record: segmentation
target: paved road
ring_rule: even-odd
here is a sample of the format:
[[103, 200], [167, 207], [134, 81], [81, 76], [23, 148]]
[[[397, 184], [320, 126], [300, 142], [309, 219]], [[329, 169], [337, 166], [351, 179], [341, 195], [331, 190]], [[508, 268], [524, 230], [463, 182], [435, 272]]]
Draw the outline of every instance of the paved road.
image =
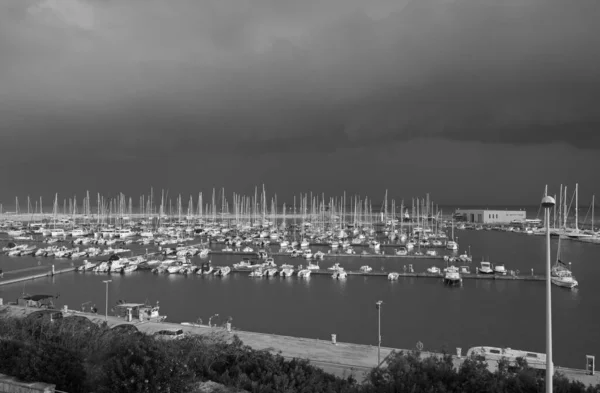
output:
[[[160, 330], [171, 329], [181, 329], [185, 332], [202, 335], [211, 335], [218, 339], [232, 340], [234, 333], [247, 345], [257, 350], [268, 350], [289, 359], [296, 358], [309, 359], [311, 363], [337, 376], [344, 377], [353, 374], [357, 380], [362, 381], [367, 372], [377, 365], [377, 347], [372, 346], [347, 343], [338, 343], [334, 345], [329, 341], [251, 332], [236, 330], [229, 332], [222, 328], [212, 327], [205, 325], [184, 325], [172, 323], [151, 321], [137, 321], [127, 322], [123, 319], [112, 316], [108, 316], [106, 320], [110, 327], [125, 324], [134, 324], [141, 332], [152, 334]], [[571, 379], [580, 381], [586, 385], [590, 384], [595, 385], [600, 383], [600, 372], [590, 376], [582, 370], [571, 369], [556, 367], [556, 371], [561, 372]], [[37, 309], [6, 305], [0, 307], [0, 315], [4, 314], [16, 316], [23, 316]], [[84, 316], [95, 322], [101, 323], [105, 320], [104, 316], [69, 310], [64, 316], [78, 315]], [[400, 349], [381, 347], [381, 362], [394, 351], [402, 351]], [[454, 356], [454, 366], [458, 368], [464, 359]], [[435, 353], [423, 352], [421, 356], [440, 355]], [[490, 364], [491, 371], [495, 370], [495, 364]]]

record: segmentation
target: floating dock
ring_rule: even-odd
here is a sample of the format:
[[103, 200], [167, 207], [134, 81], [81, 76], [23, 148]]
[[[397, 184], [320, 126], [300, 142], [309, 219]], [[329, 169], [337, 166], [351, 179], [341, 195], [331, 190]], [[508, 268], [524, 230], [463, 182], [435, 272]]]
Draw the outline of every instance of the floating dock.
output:
[[[55, 275], [75, 271], [77, 267], [69, 267], [58, 270], [55, 270], [53, 265], [52, 270], [45, 272], [17, 278], [5, 280], [6, 279], [0, 279], [0, 286], [8, 285], [16, 283], [38, 279], [38, 278], [51, 277]], [[12, 271], [10, 272], [4, 272], [4, 274], [12, 274], [18, 271]], [[20, 271], [25, 270], [24, 268]]]
[[[413, 255], [409, 254], [407, 255], [385, 254], [365, 254], [359, 253], [355, 254], [337, 253], [326, 253], [325, 255], [328, 259], [334, 257], [353, 257], [393, 259], [401, 258], [408, 259], [437, 259], [442, 260], [444, 256], [437, 255], [433, 256], [427, 255]], [[251, 257], [255, 257], [257, 255], [258, 251], [249, 252], [213, 250], [211, 248], [210, 254], [221, 255], [239, 255]], [[268, 252], [268, 256], [285, 256], [292, 257], [291, 253], [272, 252]], [[301, 256], [296, 257], [305, 260], [307, 260]], [[312, 258], [313, 261], [319, 259]]]

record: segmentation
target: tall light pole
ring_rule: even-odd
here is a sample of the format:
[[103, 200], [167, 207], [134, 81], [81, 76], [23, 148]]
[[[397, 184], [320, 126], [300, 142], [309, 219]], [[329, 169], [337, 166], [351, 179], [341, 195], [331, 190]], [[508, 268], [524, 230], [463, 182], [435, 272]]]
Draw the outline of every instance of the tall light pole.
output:
[[550, 232], [550, 211], [555, 205], [555, 199], [547, 195], [543, 197], [541, 204], [545, 211], [546, 241], [546, 325], [546, 364], [545, 393], [552, 393], [553, 387], [553, 373], [552, 350], [552, 322], [551, 299], [551, 255]]
[[381, 338], [381, 307], [383, 303], [381, 300], [377, 302], [376, 303], [376, 307], [378, 311], [378, 363], [377, 367], [379, 367], [380, 363], [380, 358]]
[[105, 321], [107, 321], [108, 302], [108, 284], [113, 281], [111, 280], [105, 280], [102, 282], [106, 284], [106, 296], [105, 313]]

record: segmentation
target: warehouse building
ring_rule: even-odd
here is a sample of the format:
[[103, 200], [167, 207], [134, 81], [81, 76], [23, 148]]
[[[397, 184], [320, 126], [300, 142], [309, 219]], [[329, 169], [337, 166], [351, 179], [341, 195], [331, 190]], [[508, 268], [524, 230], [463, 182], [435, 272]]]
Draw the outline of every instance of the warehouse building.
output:
[[522, 210], [518, 211], [500, 210], [470, 209], [457, 209], [455, 215], [457, 219], [467, 222], [483, 224], [499, 224], [524, 223], [526, 220], [526, 211]]

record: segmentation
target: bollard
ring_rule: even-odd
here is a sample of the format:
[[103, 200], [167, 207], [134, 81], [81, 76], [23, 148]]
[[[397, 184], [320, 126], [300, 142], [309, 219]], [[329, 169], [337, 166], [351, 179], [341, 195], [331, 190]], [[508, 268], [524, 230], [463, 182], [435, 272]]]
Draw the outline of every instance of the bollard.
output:
[[532, 277], [534, 274], [534, 270], [532, 267], [531, 272]]
[[52, 265], [51, 275], [54, 276], [55, 274], [55, 267], [56, 266]]
[[336, 334], [331, 334], [331, 338], [332, 342], [333, 345], [337, 345]]
[[227, 332], [231, 332], [231, 323], [229, 322], [227, 322], [226, 325]]
[[462, 349], [461, 347], [457, 347], [456, 349], [457, 357], [461, 358], [462, 356]]
[[66, 313], [68, 312], [68, 307], [69, 306], [65, 305], [63, 307], [63, 312]]

